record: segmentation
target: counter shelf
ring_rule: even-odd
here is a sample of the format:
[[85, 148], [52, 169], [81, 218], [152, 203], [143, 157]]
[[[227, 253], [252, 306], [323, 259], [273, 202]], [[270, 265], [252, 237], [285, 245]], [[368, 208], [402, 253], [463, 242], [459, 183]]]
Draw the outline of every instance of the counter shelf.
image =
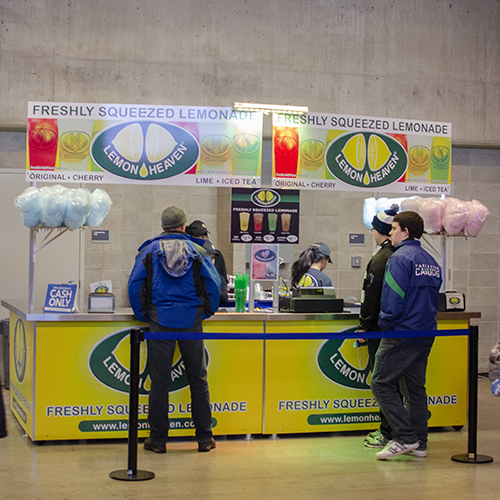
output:
[[[245, 339], [205, 340], [215, 435], [230, 435], [333, 432], [378, 429], [378, 412], [369, 388], [369, 373], [366, 369], [367, 353], [353, 347], [353, 339], [273, 339], [251, 338], [252, 334], [289, 334], [337, 332], [353, 332], [357, 326], [358, 313], [317, 314], [220, 312], [204, 322], [205, 333], [242, 333]], [[117, 309], [114, 313], [92, 313], [44, 314], [40, 307], [31, 312], [24, 301], [1, 301], [10, 313], [10, 404], [14, 414], [32, 441], [83, 439], [127, 438], [130, 348], [129, 333], [131, 328], [147, 329], [147, 325], [136, 320], [130, 308]], [[462, 426], [466, 424], [467, 402], [467, 336], [437, 337], [429, 361], [427, 388], [430, 400], [430, 426]], [[171, 436], [194, 435], [189, 410], [190, 398], [182, 367], [176, 353], [170, 402]], [[147, 411], [149, 380], [146, 342], [142, 341], [139, 402], [139, 438], [148, 436]], [[449, 312], [437, 314], [439, 330], [468, 329], [470, 319], [480, 317], [480, 313]]]

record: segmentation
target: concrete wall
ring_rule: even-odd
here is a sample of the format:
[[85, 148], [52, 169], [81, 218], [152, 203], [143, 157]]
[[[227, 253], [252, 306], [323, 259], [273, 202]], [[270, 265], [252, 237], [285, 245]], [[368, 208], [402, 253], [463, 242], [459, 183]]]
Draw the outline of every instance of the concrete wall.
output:
[[[496, 193], [500, 179], [500, 3], [496, 0], [347, 1], [317, 0], [185, 0], [177, 3], [160, 0], [43, 0], [0, 0], [0, 130], [25, 130], [27, 101], [56, 101], [231, 106], [234, 100], [308, 105], [311, 111], [452, 122], [453, 128], [454, 164], [452, 176], [456, 196], [467, 199], [477, 198], [488, 206], [492, 214], [479, 238], [452, 242], [455, 287], [467, 294], [469, 309], [481, 310], [481, 370], [487, 370], [487, 355], [498, 335], [500, 208]], [[216, 246], [224, 252], [230, 272], [242, 272], [245, 264], [245, 248], [229, 244], [229, 190], [204, 188], [105, 186], [115, 204], [103, 227], [113, 234], [110, 245], [94, 245], [86, 233], [84, 289], [88, 294], [88, 282], [112, 278], [119, 306], [127, 304], [125, 285], [139, 243], [159, 232], [160, 211], [171, 203], [184, 207], [190, 220], [199, 218], [207, 222]], [[301, 243], [295, 250], [295, 256], [310, 243], [321, 240], [331, 246], [333, 263], [328, 270], [342, 297], [359, 296], [363, 272], [372, 250], [370, 246], [354, 250], [348, 246], [348, 232], [366, 232], [362, 222], [362, 199], [372, 194], [306, 192], [301, 193]], [[23, 141], [13, 147], [12, 134], [0, 133], [0, 168], [24, 169]], [[361, 255], [364, 262], [361, 271], [350, 268], [350, 256]], [[270, 120], [265, 122], [265, 134], [271, 133]]]

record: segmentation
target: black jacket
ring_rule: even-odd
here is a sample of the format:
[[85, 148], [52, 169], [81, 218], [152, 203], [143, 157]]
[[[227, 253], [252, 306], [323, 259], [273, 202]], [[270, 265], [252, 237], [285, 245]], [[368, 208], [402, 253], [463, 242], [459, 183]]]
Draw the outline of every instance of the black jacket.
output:
[[383, 282], [386, 264], [388, 260], [394, 252], [394, 248], [390, 240], [386, 240], [381, 246], [378, 252], [374, 254], [367, 266], [363, 286], [362, 301], [358, 325], [360, 329], [368, 331], [379, 331], [378, 320], [379, 316]]

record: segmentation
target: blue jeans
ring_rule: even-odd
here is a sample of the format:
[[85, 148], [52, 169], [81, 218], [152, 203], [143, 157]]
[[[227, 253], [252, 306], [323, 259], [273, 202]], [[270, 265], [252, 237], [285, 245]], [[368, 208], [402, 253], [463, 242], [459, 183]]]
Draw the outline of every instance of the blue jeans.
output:
[[[191, 412], [198, 442], [209, 440], [212, 436], [212, 418], [203, 340], [199, 339], [192, 340], [148, 340], [150, 368], [151, 388], [149, 396], [149, 409], [148, 420], [150, 427], [150, 439], [156, 443], [166, 443], [168, 435], [169, 425], [168, 411], [169, 405], [169, 390], [174, 351], [177, 342], [182, 356], [191, 393]], [[202, 326], [186, 329], [178, 329], [167, 328], [151, 322], [150, 327], [150, 332], [202, 332]]]
[[[382, 339], [376, 355], [375, 365], [371, 383], [372, 392], [388, 422], [392, 430], [392, 438], [400, 443], [409, 444], [419, 441], [421, 445], [426, 446], [428, 431], [428, 409], [427, 394], [425, 390], [427, 362], [434, 340], [433, 336], [428, 338]], [[399, 388], [399, 380], [404, 377], [408, 391], [408, 404], [405, 410]]]

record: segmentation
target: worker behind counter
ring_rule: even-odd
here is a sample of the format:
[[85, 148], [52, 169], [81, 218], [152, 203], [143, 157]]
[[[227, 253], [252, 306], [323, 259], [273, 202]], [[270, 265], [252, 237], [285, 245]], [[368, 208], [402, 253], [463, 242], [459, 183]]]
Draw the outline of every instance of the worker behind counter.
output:
[[329, 263], [331, 263], [330, 254], [330, 250], [328, 246], [322, 242], [314, 243], [300, 254], [299, 259], [292, 264], [291, 271], [291, 286], [292, 290], [299, 287], [332, 287], [331, 279], [323, 272]]

